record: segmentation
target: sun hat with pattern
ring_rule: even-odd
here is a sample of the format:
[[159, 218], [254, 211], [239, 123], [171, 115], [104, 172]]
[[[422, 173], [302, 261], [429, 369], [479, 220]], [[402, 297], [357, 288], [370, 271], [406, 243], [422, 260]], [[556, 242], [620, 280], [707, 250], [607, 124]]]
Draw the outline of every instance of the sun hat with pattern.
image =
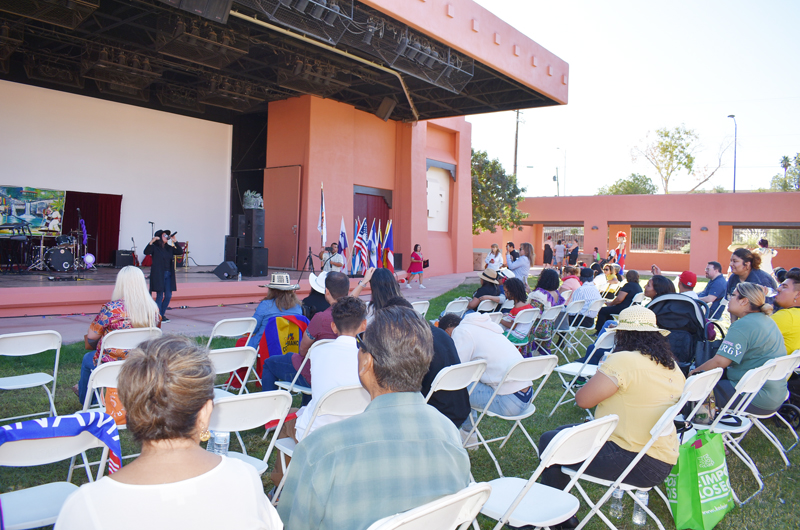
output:
[[670, 331], [662, 329], [658, 327], [655, 313], [651, 310], [639, 305], [634, 305], [622, 310], [619, 314], [618, 319], [618, 325], [614, 329], [618, 331], [657, 331], [664, 336], [669, 335]]

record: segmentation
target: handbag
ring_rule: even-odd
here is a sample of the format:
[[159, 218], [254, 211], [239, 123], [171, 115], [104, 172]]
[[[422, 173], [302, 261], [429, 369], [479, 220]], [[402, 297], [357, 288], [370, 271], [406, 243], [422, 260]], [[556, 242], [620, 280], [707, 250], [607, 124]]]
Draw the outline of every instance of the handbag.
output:
[[429, 260], [425, 259], [427, 260], [423, 260], [423, 268], [428, 268], [429, 266]]
[[733, 509], [735, 505], [733, 500], [722, 438], [720, 434], [703, 430], [679, 447], [679, 459], [666, 480], [665, 485], [676, 529], [710, 530], [719, 523], [727, 512]]

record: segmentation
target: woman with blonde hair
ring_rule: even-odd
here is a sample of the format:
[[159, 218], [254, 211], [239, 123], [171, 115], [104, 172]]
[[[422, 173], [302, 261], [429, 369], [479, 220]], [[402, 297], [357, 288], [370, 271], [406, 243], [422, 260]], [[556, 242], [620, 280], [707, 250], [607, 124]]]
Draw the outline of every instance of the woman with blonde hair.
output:
[[156, 526], [166, 528], [216, 528], [227, 527], [252, 530], [280, 530], [283, 526], [276, 512], [265, 495], [262, 482], [252, 466], [239, 460], [204, 450], [199, 443], [209, 439], [208, 429], [213, 409], [215, 371], [206, 350], [189, 337], [170, 335], [148, 341], [131, 351], [118, 376], [118, 394], [126, 410], [127, 429], [142, 446], [140, 456], [111, 475], [81, 487], [65, 501], [56, 523], [58, 530], [112, 528], [124, 530]]
[[[783, 337], [776, 323], [770, 317], [773, 311], [772, 305], [766, 303], [766, 292], [763, 286], [748, 282], [742, 282], [736, 286], [729, 302], [728, 311], [738, 319], [731, 325], [725, 338], [715, 356], [695, 369], [691, 373], [706, 371], [719, 367], [726, 369], [723, 378], [719, 381], [714, 390], [717, 406], [721, 407], [729, 401], [734, 393], [735, 386], [747, 371], [761, 366], [770, 360], [786, 356], [786, 350]], [[767, 415], [777, 411], [787, 397], [787, 387], [786, 380], [781, 381], [767, 381], [748, 407], [747, 411], [756, 414]]]
[[102, 361], [99, 357], [102, 346], [102, 338], [113, 330], [153, 327], [160, 327], [161, 318], [159, 308], [149, 291], [144, 275], [138, 267], [126, 266], [119, 271], [110, 302], [104, 304], [90, 326], [85, 341], [87, 349], [91, 349], [83, 358], [79, 383], [72, 388], [83, 405], [92, 370], [100, 363], [125, 359], [129, 350], [106, 349]]
[[499, 246], [496, 244], [491, 244], [491, 251], [485, 259], [485, 269], [488, 268], [494, 269], [497, 272], [503, 265], [503, 257], [499, 250]]

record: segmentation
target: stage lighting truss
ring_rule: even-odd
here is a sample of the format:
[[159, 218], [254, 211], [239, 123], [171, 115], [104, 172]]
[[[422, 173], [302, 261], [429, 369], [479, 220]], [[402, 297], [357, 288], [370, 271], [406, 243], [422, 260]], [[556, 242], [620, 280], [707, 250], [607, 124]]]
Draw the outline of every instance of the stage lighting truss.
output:
[[118, 87], [124, 87], [128, 89], [144, 90], [162, 75], [160, 68], [151, 64], [151, 57], [144, 55], [109, 46], [88, 46], [81, 64], [83, 77]]
[[99, 0], [1, 0], [0, 5], [0, 10], [27, 18], [67, 28], [74, 29], [94, 12], [99, 6]]
[[243, 28], [235, 30], [221, 26], [189, 16], [174, 15], [160, 17], [157, 26], [158, 30], [156, 44], [156, 48], [159, 53], [217, 69], [221, 69], [249, 53], [249, 36]]
[[67, 58], [39, 52], [39, 53], [28, 52], [25, 56], [24, 67], [26, 74], [29, 79], [53, 83], [70, 87], [84, 89], [84, 80], [80, 73], [80, 64]]
[[7, 20], [0, 19], [0, 73], [8, 73], [10, 63], [9, 58], [23, 42], [23, 30], [11, 26]]
[[304, 57], [296, 56], [289, 59], [285, 68], [277, 68], [277, 82], [279, 86], [302, 93], [328, 97], [345, 88], [350, 86], [350, 73], [330, 63], [313, 60]]
[[205, 113], [205, 105], [199, 102], [198, 97], [198, 93], [196, 90], [183, 86], [171, 84], [167, 84], [157, 89], [157, 96], [162, 105], [169, 107], [200, 113]]
[[265, 15], [272, 21], [279, 25], [293, 29], [307, 36], [311, 36], [331, 45], [336, 45], [352, 21], [353, 4], [352, 0], [234, 0], [238, 4], [244, 5], [258, 13]]
[[220, 107], [241, 112], [249, 110], [267, 100], [270, 94], [264, 86], [259, 85], [225, 76], [214, 76], [206, 82], [204, 86], [197, 90], [199, 103]]

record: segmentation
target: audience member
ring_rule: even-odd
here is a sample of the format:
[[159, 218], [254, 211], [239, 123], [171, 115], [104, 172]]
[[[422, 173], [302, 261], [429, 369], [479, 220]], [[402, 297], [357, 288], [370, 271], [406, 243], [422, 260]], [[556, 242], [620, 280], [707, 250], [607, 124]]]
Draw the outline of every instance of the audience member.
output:
[[[543, 313], [552, 307], [562, 305], [566, 302], [558, 291], [559, 282], [558, 273], [552, 269], [542, 270], [539, 276], [536, 289], [531, 293], [529, 301], [532, 307], [537, 308]], [[534, 334], [534, 338], [538, 339], [537, 346], [537, 351], [541, 354], [548, 354], [551, 352], [552, 340], [552, 333], [555, 322], [553, 319], [548, 321], [540, 321], [537, 325]]]
[[564, 268], [564, 275], [562, 278], [562, 283], [558, 290], [561, 293], [568, 291], [575, 291], [582, 285], [578, 276], [579, 271], [578, 268], [572, 265], [569, 265]]
[[595, 330], [599, 333], [606, 322], [614, 315], [618, 314], [624, 309], [630, 306], [633, 301], [634, 296], [642, 292], [642, 289], [639, 283], [639, 275], [637, 271], [633, 270], [627, 270], [626, 275], [627, 284], [626, 282], [617, 293], [615, 298], [599, 311], [595, 323]]
[[729, 277], [727, 283], [727, 294], [729, 298], [733, 293], [737, 285], [741, 282], [747, 282], [756, 284], [775, 289], [777, 284], [770, 274], [766, 273], [760, 269], [761, 261], [761, 256], [743, 248], [740, 248], [733, 251], [730, 260], [730, 266], [732, 274]]
[[209, 439], [208, 427], [213, 408], [215, 370], [205, 350], [191, 338], [173, 335], [145, 342], [130, 352], [119, 374], [118, 383], [119, 396], [127, 412], [127, 429], [141, 445], [141, 455], [112, 475], [82, 486], [66, 500], [55, 526], [58, 530], [115, 528], [126, 530], [157, 526], [165, 528], [206, 528], [281, 529], [283, 525], [264, 493], [262, 482], [252, 466], [239, 460], [215, 454], [200, 448], [199, 441]]
[[565, 265], [566, 249], [565, 245], [563, 245], [563, 241], [559, 239], [556, 243], [554, 250], [555, 256], [555, 260], [558, 268], [561, 269]]
[[529, 289], [528, 284], [528, 277], [530, 273], [530, 268], [534, 259], [533, 249], [530, 243], [525, 242], [520, 245], [520, 252], [517, 257], [513, 262], [509, 262], [507, 266], [514, 274], [516, 278], [520, 279], [526, 287], [526, 291]]
[[304, 316], [310, 320], [318, 313], [324, 311], [330, 307], [330, 303], [326, 300], [325, 293], [326, 287], [325, 282], [328, 272], [324, 271], [316, 276], [313, 272], [309, 274], [309, 284], [311, 288], [309, 295], [302, 300], [302, 307]]
[[582, 268], [580, 272], [580, 281], [582, 285], [572, 292], [571, 301], [584, 301], [585, 303], [580, 312], [571, 318], [570, 325], [585, 327], [593, 326], [597, 314], [597, 310], [591, 311], [590, 309], [594, 301], [602, 299], [602, 298], [596, 286], [593, 281], [594, 274], [592, 270], [588, 268]]
[[[364, 529], [381, 518], [410, 509], [463, 489], [470, 482], [470, 462], [453, 424], [432, 407], [427, 406], [420, 392], [422, 379], [429, 368], [434, 348], [430, 328], [414, 310], [403, 307], [379, 309], [359, 341], [358, 365], [360, 382], [371, 395], [372, 401], [363, 413], [310, 433], [296, 448], [277, 510], [287, 529], [295, 530], [323, 530]], [[466, 318], [489, 318], [483, 315], [471, 315]]]
[[513, 242], [509, 241], [506, 246], [506, 266], [509, 267], [515, 260], [519, 258], [519, 253], [515, 249], [515, 245]]
[[690, 271], [683, 271], [678, 279], [678, 292], [694, 299], [698, 299], [697, 293], [695, 293], [694, 288], [697, 284], [697, 275]]
[[570, 266], [576, 266], [579, 254], [580, 246], [577, 240], [573, 240], [569, 251], [568, 262]]
[[773, 314], [772, 317], [783, 336], [787, 354], [791, 354], [800, 348], [800, 270], [793, 270], [787, 272], [785, 279], [778, 288], [778, 293], [775, 297], [775, 303], [779, 306], [780, 310]]
[[653, 300], [665, 294], [676, 294], [674, 283], [664, 276], [659, 274], [658, 274], [651, 277], [644, 289], [644, 295], [652, 300]]
[[760, 269], [766, 273], [772, 275], [773, 273], [772, 258], [778, 254], [777, 250], [769, 248], [769, 243], [767, 239], [761, 238], [758, 242], [758, 248], [754, 249], [753, 253], [760, 255], [761, 259]]
[[[724, 339], [715, 356], [695, 369], [691, 373], [706, 371], [719, 367], [725, 369], [723, 377], [713, 389], [718, 408], [724, 406], [733, 396], [736, 385], [748, 370], [762, 366], [770, 360], [786, 355], [786, 347], [778, 325], [769, 317], [773, 311], [772, 305], [766, 303], [766, 295], [764, 287], [750, 282], [742, 282], [737, 284], [731, 296], [728, 307], [729, 313], [739, 319], [732, 323]], [[787, 385], [785, 380], [779, 381], [767, 381], [747, 408], [747, 412], [766, 415], [773, 413], [783, 404], [787, 395]]]
[[787, 272], [783, 267], [777, 267], [773, 269], [773, 274], [775, 278], [779, 284], [781, 283], [785, 280]]
[[545, 269], [552, 267], [553, 255], [553, 245], [552, 236], [548, 236], [544, 243], [543, 250], [543, 265]]
[[517, 278], [511, 278], [505, 282], [503, 286], [506, 298], [514, 302], [514, 307], [500, 321], [501, 326], [507, 329], [504, 334], [512, 343], [519, 344], [527, 344], [530, 330], [534, 322], [532, 321], [526, 324], [521, 324], [511, 329], [514, 324], [516, 316], [524, 309], [534, 309], [527, 301], [528, 297], [523, 283]]
[[393, 274], [386, 269], [369, 268], [366, 272], [363, 279], [359, 280], [358, 284], [353, 290], [349, 296], [358, 297], [362, 291], [363, 287], [369, 282], [371, 291], [371, 300], [368, 305], [367, 320], [370, 323], [376, 312], [384, 307], [387, 301], [395, 297], [402, 296], [399, 285]]
[[715, 261], [710, 261], [705, 268], [705, 275], [709, 280], [704, 289], [698, 293], [698, 299], [709, 305], [709, 318], [718, 318], [722, 316], [717, 314], [720, 302], [726, 295], [726, 281], [722, 272], [722, 268], [721, 264]]
[[490, 268], [486, 268], [479, 274], [480, 286], [473, 294], [471, 299], [467, 307], [467, 312], [474, 312], [483, 300], [499, 301], [501, 291], [496, 270]]
[[503, 267], [503, 257], [499, 250], [499, 246], [496, 244], [491, 244], [491, 251], [485, 259], [485, 268], [490, 268], [496, 271]]
[[301, 303], [294, 292], [299, 288], [299, 284], [291, 284], [289, 275], [284, 273], [272, 273], [270, 282], [266, 285], [268, 289], [266, 297], [259, 303], [253, 316], [257, 321], [256, 328], [247, 344], [257, 350], [269, 319], [277, 316], [302, 315]]

